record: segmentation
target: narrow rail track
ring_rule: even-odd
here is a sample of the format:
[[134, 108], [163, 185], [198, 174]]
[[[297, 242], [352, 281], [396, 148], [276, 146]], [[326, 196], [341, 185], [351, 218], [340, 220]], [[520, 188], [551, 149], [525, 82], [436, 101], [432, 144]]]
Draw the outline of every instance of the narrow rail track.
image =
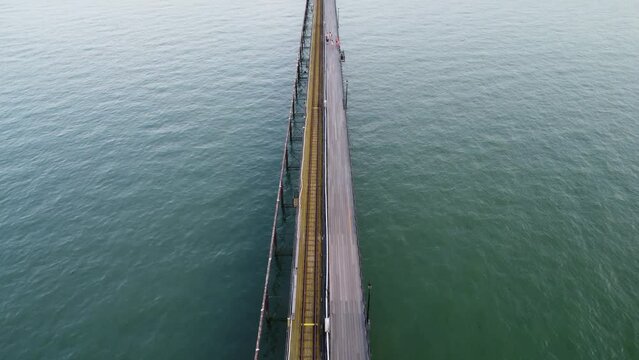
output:
[[304, 146], [302, 163], [298, 226], [298, 240], [296, 262], [296, 278], [294, 286], [294, 301], [289, 330], [288, 359], [321, 359], [323, 339], [323, 264], [322, 260], [323, 242], [323, 157], [324, 140], [323, 135], [323, 53], [324, 49], [323, 36], [323, 0], [314, 0], [313, 26], [311, 44], [311, 53], [304, 137]]

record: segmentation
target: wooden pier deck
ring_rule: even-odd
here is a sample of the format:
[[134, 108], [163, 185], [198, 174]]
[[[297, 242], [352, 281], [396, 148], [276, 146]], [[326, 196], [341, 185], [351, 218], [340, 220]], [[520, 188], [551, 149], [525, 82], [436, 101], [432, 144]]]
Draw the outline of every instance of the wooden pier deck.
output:
[[324, 0], [324, 32], [332, 35], [325, 49], [326, 145], [326, 213], [328, 252], [328, 297], [330, 324], [329, 334], [330, 360], [356, 360], [369, 358], [368, 341], [362, 288], [358, 238], [357, 238], [351, 164], [344, 98], [343, 81], [337, 13], [335, 0]]

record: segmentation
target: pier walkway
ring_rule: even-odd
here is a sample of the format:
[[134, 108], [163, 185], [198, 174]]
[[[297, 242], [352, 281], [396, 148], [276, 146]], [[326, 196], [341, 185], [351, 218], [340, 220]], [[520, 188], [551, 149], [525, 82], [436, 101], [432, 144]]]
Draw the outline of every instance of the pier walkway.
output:
[[330, 360], [347, 360], [369, 359], [369, 354], [361, 278], [359, 250], [356, 228], [351, 165], [345, 107], [337, 12], [335, 0], [324, 0], [324, 14], [325, 32], [333, 35], [325, 50], [326, 141], [326, 194], [327, 202], [326, 213], [328, 248], [328, 269], [329, 285], [328, 298], [330, 325], [329, 334]]

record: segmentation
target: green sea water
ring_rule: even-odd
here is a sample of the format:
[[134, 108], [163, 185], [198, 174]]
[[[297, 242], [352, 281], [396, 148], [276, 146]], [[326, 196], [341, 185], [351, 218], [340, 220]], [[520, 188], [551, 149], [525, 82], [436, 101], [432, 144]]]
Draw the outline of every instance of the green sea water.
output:
[[[491, 1], [339, 0], [342, 47], [346, 50], [345, 76], [349, 83], [348, 112], [363, 277], [373, 284], [371, 311], [371, 348], [374, 359], [639, 359], [639, 3], [627, 0]], [[0, 1], [0, 292], [0, 359], [243, 359], [252, 357], [279, 169], [304, 4], [300, 0], [250, 1], [17, 1]]]

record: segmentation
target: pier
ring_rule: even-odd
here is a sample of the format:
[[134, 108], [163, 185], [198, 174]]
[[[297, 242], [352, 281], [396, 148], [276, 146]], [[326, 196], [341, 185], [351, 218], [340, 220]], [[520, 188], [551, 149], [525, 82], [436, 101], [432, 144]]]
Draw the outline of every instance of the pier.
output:
[[[300, 43], [293, 96], [282, 160], [275, 211], [254, 359], [265, 357], [262, 345], [267, 326], [272, 331], [280, 331], [267, 325], [278, 318], [270, 308], [273, 292], [278, 288], [272, 275], [274, 257], [278, 259], [278, 242], [287, 227], [294, 227], [291, 249], [290, 290], [288, 297], [288, 313], [285, 319], [286, 327], [283, 356], [287, 359], [369, 359], [367, 319], [363, 297], [358, 241], [357, 236], [346, 113], [346, 96], [342, 68], [344, 56], [340, 41], [337, 11], [335, 0], [307, 0]], [[288, 209], [295, 209], [295, 224], [286, 223]], [[301, 153], [298, 168], [290, 160], [296, 152]], [[298, 180], [299, 185], [292, 184], [291, 178]], [[304, 110], [299, 110], [302, 101]], [[296, 139], [302, 143], [295, 145]]]

